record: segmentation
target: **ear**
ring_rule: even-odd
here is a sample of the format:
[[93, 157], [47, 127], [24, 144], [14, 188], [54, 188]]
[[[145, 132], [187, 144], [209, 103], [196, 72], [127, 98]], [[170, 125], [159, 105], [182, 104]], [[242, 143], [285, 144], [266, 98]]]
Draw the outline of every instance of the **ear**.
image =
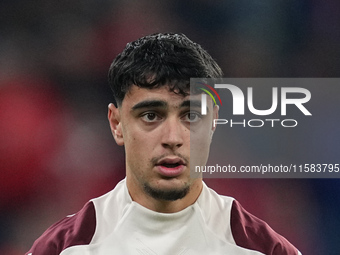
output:
[[218, 119], [219, 113], [219, 106], [217, 105], [216, 104], [213, 108], [213, 115], [212, 122], [211, 135], [211, 137], [216, 129], [216, 126], [214, 126], [214, 119]]
[[109, 121], [112, 134], [117, 144], [120, 146], [124, 145], [124, 141], [123, 137], [120, 112], [119, 109], [113, 104], [111, 102], [108, 106], [108, 119]]

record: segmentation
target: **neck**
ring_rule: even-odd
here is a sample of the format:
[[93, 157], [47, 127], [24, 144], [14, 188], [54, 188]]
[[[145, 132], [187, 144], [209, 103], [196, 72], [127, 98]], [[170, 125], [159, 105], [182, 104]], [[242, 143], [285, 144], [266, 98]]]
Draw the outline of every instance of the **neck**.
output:
[[173, 213], [178, 212], [195, 203], [201, 192], [203, 187], [202, 179], [193, 179], [188, 192], [183, 198], [172, 201], [167, 200], [157, 199], [153, 197], [146, 192], [145, 192], [143, 188], [135, 184], [131, 179], [127, 177], [127, 184], [128, 190], [132, 200], [149, 209], [157, 212], [164, 213]]

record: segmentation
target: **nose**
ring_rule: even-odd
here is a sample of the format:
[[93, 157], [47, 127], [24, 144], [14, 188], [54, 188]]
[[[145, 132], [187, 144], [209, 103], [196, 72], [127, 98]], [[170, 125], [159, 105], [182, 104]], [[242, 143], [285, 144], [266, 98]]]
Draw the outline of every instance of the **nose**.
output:
[[169, 148], [173, 150], [174, 150], [182, 146], [184, 142], [184, 134], [187, 130], [183, 126], [180, 121], [180, 120], [173, 118], [169, 118], [168, 120], [164, 122], [162, 137], [162, 146], [165, 148]]

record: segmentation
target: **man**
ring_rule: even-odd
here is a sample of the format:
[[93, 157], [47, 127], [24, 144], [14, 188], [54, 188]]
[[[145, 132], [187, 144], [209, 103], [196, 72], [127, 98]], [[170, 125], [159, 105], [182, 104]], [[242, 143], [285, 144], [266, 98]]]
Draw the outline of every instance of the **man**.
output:
[[245, 211], [237, 201], [232, 198], [218, 195], [204, 184], [201, 178], [190, 177], [190, 164], [205, 165], [207, 161], [211, 140], [214, 130], [213, 119], [218, 117], [218, 107], [210, 103], [207, 107], [207, 115], [200, 115], [200, 94], [190, 94], [189, 81], [190, 77], [202, 77], [211, 78], [222, 77], [222, 70], [205, 50], [182, 34], [153, 34], [128, 44], [122, 53], [118, 55], [111, 65], [109, 73], [109, 80], [117, 105], [109, 104], [108, 117], [113, 137], [118, 145], [124, 145], [126, 154], [126, 178], [111, 191], [101, 197], [91, 200], [77, 214], [65, 218], [48, 229], [34, 244], [28, 254], [39, 255], [142, 254], [235, 254], [244, 255], [267, 254], [299, 254], [296, 248], [284, 238], [273, 231], [267, 224]]

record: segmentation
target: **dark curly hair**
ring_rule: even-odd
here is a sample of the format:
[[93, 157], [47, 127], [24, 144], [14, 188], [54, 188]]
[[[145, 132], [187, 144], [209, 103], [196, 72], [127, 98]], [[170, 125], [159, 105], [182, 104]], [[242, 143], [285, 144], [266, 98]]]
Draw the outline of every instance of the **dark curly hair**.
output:
[[189, 39], [184, 34], [162, 33], [158, 33], [143, 37], [126, 45], [125, 49], [113, 60], [109, 70], [109, 84], [112, 90], [117, 104], [121, 105], [125, 95], [133, 84], [143, 88], [153, 88], [165, 85], [169, 86], [170, 91], [184, 95], [188, 94], [190, 90], [190, 78], [220, 78], [223, 74], [221, 69], [213, 59], [199, 44], [195, 43]]

